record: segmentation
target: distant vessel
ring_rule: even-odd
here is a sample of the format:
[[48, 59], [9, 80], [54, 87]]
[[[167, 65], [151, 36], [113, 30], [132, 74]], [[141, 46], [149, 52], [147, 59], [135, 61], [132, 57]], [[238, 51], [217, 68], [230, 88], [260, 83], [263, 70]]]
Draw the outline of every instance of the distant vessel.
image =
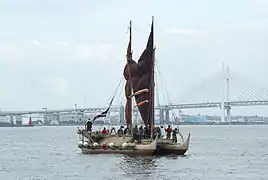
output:
[[33, 126], [32, 118], [30, 116], [29, 119], [28, 126], [31, 127]]

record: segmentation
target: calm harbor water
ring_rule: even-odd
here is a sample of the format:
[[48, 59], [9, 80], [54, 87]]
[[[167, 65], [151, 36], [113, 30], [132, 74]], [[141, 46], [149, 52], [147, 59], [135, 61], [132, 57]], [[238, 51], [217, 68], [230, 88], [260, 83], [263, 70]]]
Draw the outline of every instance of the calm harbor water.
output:
[[171, 179], [190, 180], [188, 179], [201, 180], [241, 179], [250, 180], [254, 179], [263, 180], [267, 180], [268, 176], [267, 172], [268, 166], [268, 126], [264, 125], [242, 126], [181, 126], [181, 131], [185, 136], [188, 132], [192, 132], [191, 146], [186, 156], [180, 157], [168, 156], [170, 157], [131, 157], [120, 155], [82, 155], [77, 147], [76, 127], [42, 127], [0, 128], [0, 177], [4, 180], [27, 180], [31, 179], [50, 180], [78, 180], [82, 179], [103, 180], [116, 179], [114, 180], [149, 179], [151, 180], [156, 179]]

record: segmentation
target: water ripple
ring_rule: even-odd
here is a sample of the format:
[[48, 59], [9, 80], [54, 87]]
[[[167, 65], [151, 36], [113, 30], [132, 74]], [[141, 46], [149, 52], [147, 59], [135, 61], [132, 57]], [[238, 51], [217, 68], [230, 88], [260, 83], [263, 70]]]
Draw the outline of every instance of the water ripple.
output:
[[10, 180], [27, 180], [31, 179], [50, 180], [62, 179], [75, 180], [83, 179], [106, 180], [132, 180], [136, 179], [151, 180], [178, 179], [182, 180], [197, 179], [203, 180], [212, 179], [218, 180], [227, 179], [254, 179], [263, 180], [267, 178], [266, 172], [268, 168], [268, 138], [266, 134], [268, 126], [183, 126], [184, 132], [192, 132], [192, 137], [190, 149], [186, 156], [148, 157], [133, 157], [121, 155], [83, 155], [76, 146], [77, 141], [76, 132], [76, 127], [44, 127], [22, 128], [0, 128], [0, 133], [1, 137], [5, 137], [0, 142], [0, 175], [1, 179]]

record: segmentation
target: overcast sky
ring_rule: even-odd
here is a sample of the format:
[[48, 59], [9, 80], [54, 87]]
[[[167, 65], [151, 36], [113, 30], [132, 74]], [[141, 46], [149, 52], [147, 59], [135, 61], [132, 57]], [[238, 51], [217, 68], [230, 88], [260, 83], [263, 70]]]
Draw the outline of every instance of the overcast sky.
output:
[[[112, 1], [84, 0], [46, 0], [42, 1], [32, 0], [0, 0], [0, 22], [1, 26], [0, 41], [0, 109], [37, 109], [45, 107], [52, 109], [65, 108], [72, 108], [76, 102], [81, 107], [101, 107], [106, 106], [108, 101], [122, 77], [122, 71], [125, 61], [126, 48], [128, 41], [127, 29], [129, 20], [133, 20], [133, 45], [134, 59], [138, 58], [146, 44], [150, 29], [151, 15], [155, 15], [155, 30], [156, 60], [160, 70], [160, 79], [165, 88], [172, 103], [210, 101], [220, 100], [220, 95], [212, 95], [212, 91], [216, 92], [220, 85], [213, 74], [220, 72], [222, 62], [229, 64], [231, 71], [258, 81], [266, 86], [267, 69], [268, 27], [268, 0], [227, 0], [223, 1], [209, 0], [172, 0], [168, 1], [152, 0], [116, 0]], [[200, 83], [214, 78], [214, 82], [204, 84]], [[114, 103], [119, 104], [122, 98], [118, 98]], [[232, 88], [235, 86], [240, 87], [239, 83], [233, 83]], [[237, 97], [231, 92], [232, 96]]]

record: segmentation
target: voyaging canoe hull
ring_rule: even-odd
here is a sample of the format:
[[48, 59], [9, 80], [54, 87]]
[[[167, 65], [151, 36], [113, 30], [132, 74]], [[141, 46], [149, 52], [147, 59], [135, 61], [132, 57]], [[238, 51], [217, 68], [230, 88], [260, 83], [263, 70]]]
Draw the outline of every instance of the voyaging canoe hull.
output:
[[145, 156], [151, 156], [155, 153], [155, 149], [141, 150], [118, 150], [106, 149], [108, 150], [102, 149], [95, 149], [81, 148], [82, 152], [82, 154], [124, 154], [128, 155]]
[[155, 152], [156, 155], [167, 155], [171, 154], [178, 155], [183, 155], [187, 152], [189, 148], [190, 138], [190, 134], [189, 132], [187, 139], [181, 143], [173, 143], [169, 141], [162, 140], [159, 140], [157, 144], [157, 148]]
[[128, 140], [124, 137], [116, 136], [109, 136], [105, 138], [99, 143], [102, 144], [110, 144], [112, 139], [114, 141], [111, 143], [118, 144], [116, 145], [118, 146], [109, 148], [110, 147], [103, 148], [97, 147], [99, 148], [94, 147], [91, 145], [90, 145], [87, 147], [83, 145], [79, 144], [78, 146], [81, 150], [83, 154], [123, 154], [132, 155], [145, 156], [149, 156], [154, 155], [155, 151], [157, 147], [157, 142], [158, 138], [156, 135], [156, 138], [152, 141], [145, 144], [140, 144], [130, 143], [130, 147], [129, 145], [128, 147], [123, 145], [124, 144], [122, 140]]

